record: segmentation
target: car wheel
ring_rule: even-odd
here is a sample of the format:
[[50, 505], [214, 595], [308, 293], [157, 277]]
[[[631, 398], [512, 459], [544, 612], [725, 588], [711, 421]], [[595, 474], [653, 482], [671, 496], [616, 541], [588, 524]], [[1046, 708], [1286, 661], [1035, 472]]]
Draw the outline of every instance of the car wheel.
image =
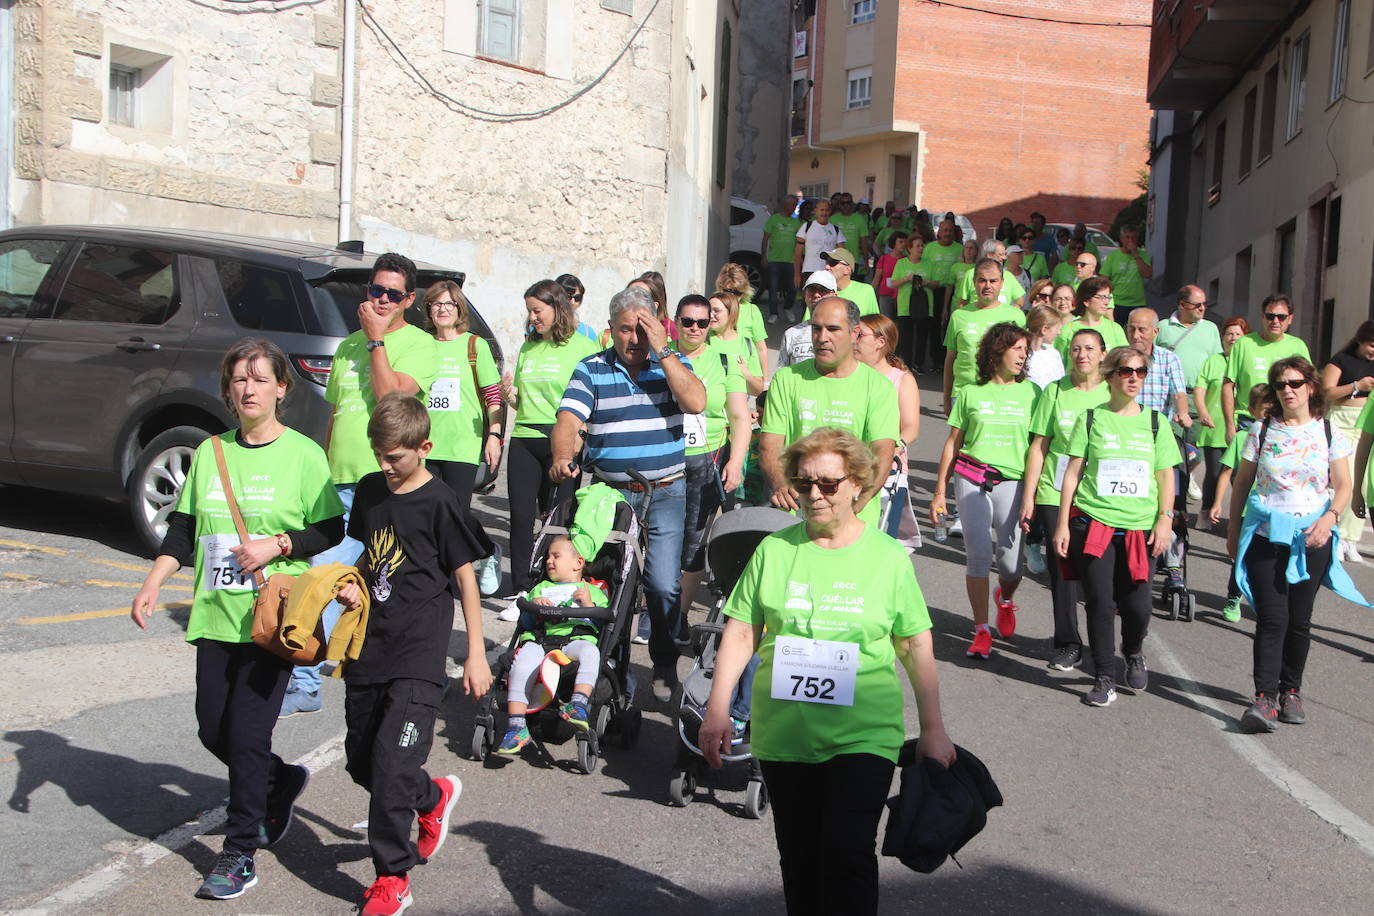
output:
[[732, 260], [745, 268], [750, 284], [755, 291], [755, 299], [765, 288], [767, 279], [762, 270], [762, 266], [757, 253], [749, 252], [737, 252], [732, 255]]
[[169, 516], [175, 508], [182, 486], [190, 469], [195, 448], [210, 434], [206, 431], [192, 426], [179, 426], [165, 431], [153, 438], [140, 452], [128, 485], [131, 516], [139, 536], [150, 549], [157, 550], [166, 534]]

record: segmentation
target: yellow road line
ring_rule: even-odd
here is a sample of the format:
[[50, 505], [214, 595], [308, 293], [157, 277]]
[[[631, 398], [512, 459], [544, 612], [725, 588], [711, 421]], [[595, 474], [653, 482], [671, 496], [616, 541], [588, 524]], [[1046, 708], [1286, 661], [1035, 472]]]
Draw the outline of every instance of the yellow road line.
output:
[[[0, 539], [0, 546], [8, 547], [39, 552], [55, 556], [74, 557], [104, 566], [138, 572], [146, 572], [148, 568], [147, 564], [140, 565], [106, 559], [80, 556], [62, 548], [40, 545], [9, 539]], [[191, 579], [190, 575], [183, 573], [175, 573], [172, 578]]]
[[[129, 614], [129, 607], [114, 609], [80, 612], [70, 614], [39, 617], [28, 617], [15, 619], [17, 624], [31, 625], [38, 624], [71, 622], [122, 616]], [[154, 610], [166, 610], [187, 608], [191, 607], [191, 602], [180, 601], [176, 602], [165, 602], [155, 606]]]
[[22, 581], [27, 581], [35, 579], [37, 577], [31, 574], [9, 572], [4, 574], [5, 578]]
[[[102, 587], [115, 588], [126, 588], [136, 590], [142, 588], [142, 583], [95, 579], [88, 579], [84, 584]], [[193, 586], [171, 585], [163, 585], [162, 590], [193, 591]]]

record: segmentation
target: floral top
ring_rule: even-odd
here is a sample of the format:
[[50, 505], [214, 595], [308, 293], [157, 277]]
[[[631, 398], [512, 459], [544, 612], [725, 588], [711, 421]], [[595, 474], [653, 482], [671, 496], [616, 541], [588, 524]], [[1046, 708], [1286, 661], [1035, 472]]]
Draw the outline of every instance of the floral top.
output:
[[1251, 425], [1241, 457], [1256, 464], [1255, 492], [1266, 509], [1305, 516], [1321, 509], [1329, 500], [1331, 461], [1348, 459], [1352, 452], [1350, 442], [1340, 429], [1332, 424], [1329, 450], [1324, 421], [1314, 419], [1300, 426], [1288, 426], [1280, 421], [1270, 421], [1264, 444], [1264, 455], [1257, 457], [1262, 423]]

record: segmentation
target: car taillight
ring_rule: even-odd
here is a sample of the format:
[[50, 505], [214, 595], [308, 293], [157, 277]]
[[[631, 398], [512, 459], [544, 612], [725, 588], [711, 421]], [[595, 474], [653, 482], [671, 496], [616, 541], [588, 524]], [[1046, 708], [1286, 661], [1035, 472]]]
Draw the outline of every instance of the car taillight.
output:
[[301, 377], [321, 387], [327, 386], [330, 374], [331, 358], [324, 357], [292, 356], [293, 364]]

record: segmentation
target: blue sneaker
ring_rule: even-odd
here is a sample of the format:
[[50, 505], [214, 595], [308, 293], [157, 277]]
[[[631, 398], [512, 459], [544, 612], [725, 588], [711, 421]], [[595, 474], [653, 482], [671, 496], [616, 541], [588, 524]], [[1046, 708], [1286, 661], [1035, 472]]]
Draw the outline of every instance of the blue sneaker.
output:
[[259, 844], [261, 848], [268, 848], [280, 841], [290, 827], [293, 819], [295, 802], [304, 790], [309, 780], [309, 770], [303, 765], [286, 765], [278, 778], [278, 784], [268, 797], [266, 817], [259, 827]]
[[590, 729], [586, 706], [570, 702], [562, 707], [561, 714], [562, 718], [576, 728], [586, 732]]
[[258, 882], [253, 858], [245, 854], [225, 851], [220, 853], [214, 865], [195, 894], [195, 898], [222, 900], [237, 898]]
[[518, 754], [531, 741], [531, 736], [527, 727], [522, 727], [518, 729], [513, 728], [508, 730], [497, 749], [497, 754], [514, 756]]
[[748, 726], [747, 720], [742, 720], [731, 716], [731, 745], [738, 745], [744, 742]]
[[279, 718], [285, 718], [300, 714], [305, 714], [319, 711], [322, 706], [322, 700], [318, 691], [288, 690], [283, 700]]

